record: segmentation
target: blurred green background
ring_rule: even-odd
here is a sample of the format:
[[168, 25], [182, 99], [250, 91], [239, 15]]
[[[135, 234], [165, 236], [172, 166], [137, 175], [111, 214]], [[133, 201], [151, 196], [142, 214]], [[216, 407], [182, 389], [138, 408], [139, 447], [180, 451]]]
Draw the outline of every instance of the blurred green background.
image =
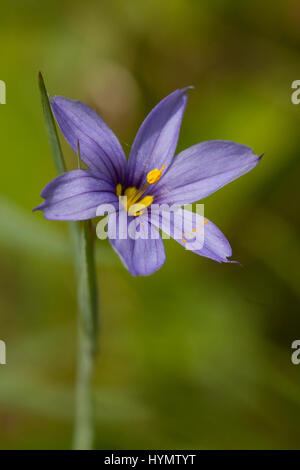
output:
[[[0, 365], [0, 449], [70, 448], [72, 433], [76, 347], [76, 295], [66, 223], [46, 222], [41, 214], [30, 210], [40, 202], [40, 190], [56, 175], [44, 125], [37, 82], [38, 71], [42, 70], [50, 95], [59, 94], [86, 102], [98, 111], [119, 137], [127, 153], [144, 115], [164, 96], [179, 87], [193, 85], [183, 123], [178, 150], [207, 139], [227, 139], [250, 145], [257, 154], [266, 153], [259, 167], [205, 200], [205, 215], [219, 226], [232, 243], [233, 255], [243, 266], [218, 264], [192, 254], [173, 241], [166, 241], [167, 263], [160, 271], [148, 278], [131, 278], [107, 242], [97, 242], [97, 262], [101, 300], [101, 334], [95, 386], [97, 435], [96, 447], [107, 449], [168, 449], [300, 448], [300, 366], [291, 365], [291, 342], [300, 338], [299, 295], [299, 191], [300, 107], [291, 103], [291, 82], [300, 78], [300, 6], [297, 0], [272, 2], [223, 0], [147, 0], [141, 1], [12, 0], [1, 5], [0, 34], [0, 79], [7, 83], [7, 105], [0, 105], [1, 174], [0, 217], [0, 338], [7, 344], [7, 365]], [[69, 169], [75, 167], [77, 159], [61, 137]]]

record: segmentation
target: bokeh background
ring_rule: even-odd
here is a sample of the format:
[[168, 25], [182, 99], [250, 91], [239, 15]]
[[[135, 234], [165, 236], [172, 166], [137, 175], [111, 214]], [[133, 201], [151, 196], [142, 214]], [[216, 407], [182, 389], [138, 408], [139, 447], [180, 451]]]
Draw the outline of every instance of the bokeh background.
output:
[[[98, 110], [119, 137], [127, 153], [139, 125], [151, 108], [164, 96], [178, 87], [193, 85], [183, 123], [178, 150], [207, 139], [228, 139], [252, 146], [256, 154], [266, 154], [258, 168], [205, 199], [205, 215], [219, 226], [232, 243], [234, 256], [243, 266], [218, 264], [189, 253], [172, 241], [166, 241], [167, 263], [160, 271], [148, 278], [131, 278], [107, 242], [97, 242], [97, 264], [101, 302], [100, 354], [97, 361], [95, 386], [97, 435], [95, 447], [106, 449], [254, 449], [300, 448], [300, 366], [291, 364], [291, 342], [300, 338], [299, 295], [299, 198], [300, 106], [291, 104], [291, 82], [300, 78], [300, 6], [297, 0], [267, 2], [224, 0], [128, 0], [86, 1], [66, 0], [14, 0], [1, 4], [0, 51], [0, 78], [7, 84], [7, 104], [0, 106], [1, 189], [0, 208], [0, 336], [7, 344], [7, 365], [0, 365], [0, 449], [71, 448], [76, 350], [76, 293], [66, 224], [45, 221], [41, 213], [30, 212], [40, 201], [40, 191], [56, 174], [45, 131], [37, 81], [38, 70], [42, 70], [50, 95], [59, 94], [86, 102]], [[69, 169], [76, 167], [76, 158], [60, 136]]]

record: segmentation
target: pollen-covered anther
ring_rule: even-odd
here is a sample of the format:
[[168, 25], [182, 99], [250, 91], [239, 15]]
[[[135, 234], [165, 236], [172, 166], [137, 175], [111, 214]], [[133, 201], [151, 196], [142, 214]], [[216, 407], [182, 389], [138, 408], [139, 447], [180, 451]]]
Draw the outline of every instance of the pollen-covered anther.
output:
[[160, 179], [162, 175], [162, 171], [166, 168], [163, 164], [160, 170], [156, 168], [156, 169], [150, 171], [147, 175], [147, 181], [149, 184], [153, 184], [157, 183]]
[[116, 186], [116, 194], [118, 197], [121, 196], [122, 192], [122, 184], [120, 183], [119, 182]]

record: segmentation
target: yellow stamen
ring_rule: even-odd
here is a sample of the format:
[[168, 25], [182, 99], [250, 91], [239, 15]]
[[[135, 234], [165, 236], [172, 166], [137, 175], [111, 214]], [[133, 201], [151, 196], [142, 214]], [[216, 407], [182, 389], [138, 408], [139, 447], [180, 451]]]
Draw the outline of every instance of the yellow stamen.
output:
[[143, 184], [141, 188], [131, 187], [125, 189], [124, 194], [123, 191], [122, 184], [118, 183], [116, 186], [116, 194], [120, 199], [121, 202], [128, 213], [128, 214], [136, 216], [141, 214], [145, 208], [151, 205], [154, 199], [152, 195], [143, 196], [149, 187], [149, 186], [158, 182], [162, 176], [162, 172], [166, 167], [162, 165], [161, 169], [155, 169], [147, 173], [147, 181]]
[[134, 187], [130, 187], [125, 190], [124, 195], [127, 196], [128, 202], [128, 203], [134, 199], [138, 190], [136, 190], [138, 189]]
[[127, 203], [128, 209], [127, 207], [128, 214], [133, 216], [137, 216], [141, 215], [144, 209], [152, 204], [153, 200], [153, 196], [148, 195], [143, 198], [137, 203], [135, 203], [129, 206]]
[[116, 186], [116, 194], [118, 197], [121, 196], [122, 192], [122, 184], [120, 183], [119, 182]]
[[134, 187], [129, 187], [124, 191], [124, 195], [120, 197], [120, 200], [129, 215], [136, 216], [140, 215], [144, 209], [152, 204], [154, 197], [150, 195], [148, 195], [139, 200], [140, 195], [141, 197], [141, 191]]
[[163, 169], [167, 168], [163, 165], [162, 166], [160, 170], [158, 169], [157, 168], [149, 172], [148, 171], [147, 177], [147, 181], [149, 184], [153, 184], [157, 183], [160, 179], [161, 178]]
[[141, 204], [145, 206], [146, 207], [147, 207], [152, 204], [154, 198], [152, 197], [154, 196], [148, 195], [146, 196], [139, 201], [139, 204]]

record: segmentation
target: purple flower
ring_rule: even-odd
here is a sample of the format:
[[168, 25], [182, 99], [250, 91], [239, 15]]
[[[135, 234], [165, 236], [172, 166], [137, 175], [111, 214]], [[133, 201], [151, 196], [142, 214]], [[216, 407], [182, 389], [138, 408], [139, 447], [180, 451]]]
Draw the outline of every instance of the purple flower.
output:
[[[198, 201], [254, 168], [260, 160], [249, 147], [228, 141], [215, 140], [197, 144], [181, 152], [174, 158], [182, 119], [186, 104], [188, 88], [175, 91], [161, 101], [150, 113], [141, 126], [132, 145], [128, 161], [118, 140], [112, 131], [91, 108], [80, 102], [57, 96], [51, 100], [52, 109], [60, 129], [68, 142], [76, 153], [79, 141], [82, 160], [90, 169], [77, 169], [58, 176], [45, 187], [41, 194], [45, 201], [34, 210], [42, 210], [46, 219], [76, 221], [90, 219], [96, 216], [97, 208], [104, 204], [110, 204], [116, 211], [117, 225], [121, 225], [121, 212], [119, 208], [119, 198], [127, 195], [126, 216], [144, 231], [150, 229], [156, 233], [156, 237], [145, 237], [134, 239], [128, 236], [113, 238], [108, 230], [111, 244], [132, 275], [149, 275], [161, 267], [165, 261], [165, 250], [158, 228], [174, 236], [175, 225], [179, 221], [191, 223], [193, 233], [197, 231], [201, 221], [197, 215], [182, 209], [177, 212], [177, 217], [171, 217], [171, 224], [166, 223], [168, 215], [165, 211], [154, 215], [150, 222], [145, 211], [135, 210], [135, 203], [149, 208], [154, 204], [176, 204], [180, 206]], [[229, 242], [221, 232], [212, 222], [205, 220], [205, 232], [204, 243], [193, 249], [195, 253], [219, 262], [228, 262], [232, 252]], [[185, 247], [187, 241], [183, 236], [175, 239]]]

